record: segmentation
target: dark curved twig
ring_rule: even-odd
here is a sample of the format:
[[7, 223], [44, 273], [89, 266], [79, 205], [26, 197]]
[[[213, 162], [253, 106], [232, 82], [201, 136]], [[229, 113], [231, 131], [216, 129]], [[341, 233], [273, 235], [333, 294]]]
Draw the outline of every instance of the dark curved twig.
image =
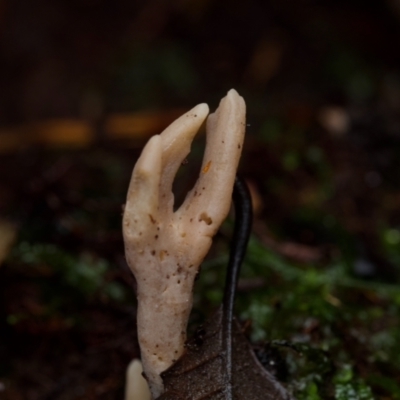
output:
[[235, 182], [233, 193], [233, 200], [235, 211], [235, 218], [234, 231], [231, 246], [224, 291], [223, 304], [223, 318], [222, 322], [223, 336], [223, 340], [231, 341], [224, 347], [226, 350], [226, 365], [229, 372], [228, 384], [226, 389], [228, 393], [232, 393], [232, 327], [234, 302], [237, 285], [241, 267], [246, 251], [252, 224], [252, 206], [250, 194], [246, 184], [242, 179], [237, 176]]

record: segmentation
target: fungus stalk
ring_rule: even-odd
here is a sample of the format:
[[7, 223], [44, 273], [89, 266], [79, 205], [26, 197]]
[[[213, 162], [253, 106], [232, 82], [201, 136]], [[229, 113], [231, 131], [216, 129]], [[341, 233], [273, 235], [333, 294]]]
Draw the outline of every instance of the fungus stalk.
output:
[[[245, 103], [235, 90], [230, 90], [226, 97], [222, 99], [216, 112], [208, 116], [209, 110], [207, 104], [200, 104], [175, 121], [159, 135], [153, 136], [146, 145], [133, 170], [123, 218], [123, 230], [127, 262], [136, 278], [138, 306], [137, 319], [138, 335], [144, 372], [154, 399], [163, 392], [163, 384], [160, 374], [169, 367], [183, 354], [186, 337], [186, 328], [192, 305], [192, 292], [194, 280], [200, 265], [211, 246], [212, 240], [229, 211], [235, 176], [242, 149], [245, 130]], [[200, 127], [206, 119], [207, 142], [199, 178], [181, 206], [174, 212], [174, 197], [172, 191], [173, 181], [179, 167], [189, 153], [193, 139]]]

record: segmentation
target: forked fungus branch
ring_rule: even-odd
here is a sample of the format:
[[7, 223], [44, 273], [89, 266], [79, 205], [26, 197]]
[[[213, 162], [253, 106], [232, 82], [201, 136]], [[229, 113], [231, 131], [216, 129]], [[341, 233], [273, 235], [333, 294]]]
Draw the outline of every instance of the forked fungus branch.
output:
[[[229, 211], [235, 176], [241, 153], [245, 130], [245, 103], [235, 90], [230, 90], [214, 114], [208, 116], [209, 110], [207, 104], [200, 104], [178, 119], [160, 134], [152, 137], [145, 147], [133, 170], [123, 220], [123, 231], [127, 261], [137, 280], [138, 313], [137, 318], [138, 334], [143, 366], [154, 399], [164, 391], [160, 374], [170, 366], [182, 355], [186, 338], [186, 328], [192, 304], [193, 283], [199, 267], [210, 247], [214, 236]], [[179, 167], [189, 153], [193, 139], [200, 127], [206, 119], [207, 143], [199, 178], [179, 209], [173, 211], [174, 200], [172, 184]]]

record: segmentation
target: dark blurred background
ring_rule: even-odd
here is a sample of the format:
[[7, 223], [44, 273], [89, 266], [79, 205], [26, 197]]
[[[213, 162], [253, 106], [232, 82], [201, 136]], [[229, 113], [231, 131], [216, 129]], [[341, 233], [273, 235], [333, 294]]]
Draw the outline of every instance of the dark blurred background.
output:
[[[276, 374], [299, 399], [400, 399], [400, 156], [400, 0], [272, 0], [239, 2], [223, 0], [118, 1], [104, 0], [0, 0], [0, 399], [117, 399], [123, 396], [125, 366], [139, 354], [136, 340], [134, 282], [124, 260], [120, 221], [131, 170], [145, 141], [197, 103], [206, 102], [214, 109], [229, 89], [234, 87], [247, 102], [247, 135], [240, 171], [251, 187], [255, 209], [254, 236], [241, 282], [238, 314], [253, 324], [252, 341], [259, 344], [284, 339], [321, 353], [278, 348], [266, 355], [278, 352], [286, 373]], [[226, 258], [231, 228], [229, 223], [224, 225], [199, 280], [193, 323], [201, 322], [209, 308], [220, 301], [223, 268], [212, 269]], [[180, 199], [194, 181], [203, 146], [201, 141], [195, 144], [189, 165], [180, 170], [176, 194]], [[295, 359], [299, 353], [310, 354], [307, 362]]]

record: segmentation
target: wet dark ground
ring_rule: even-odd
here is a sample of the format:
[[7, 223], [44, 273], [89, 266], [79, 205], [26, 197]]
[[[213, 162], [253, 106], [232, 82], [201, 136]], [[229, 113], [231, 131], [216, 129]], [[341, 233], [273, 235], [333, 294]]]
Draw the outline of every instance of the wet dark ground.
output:
[[[400, 399], [400, 283], [400, 187], [399, 183], [400, 123], [400, 13], [396, 2], [326, 1], [252, 1], [240, 5], [202, 0], [188, 6], [182, 2], [84, 2], [40, 1], [35, 7], [27, 1], [3, 2], [1, 10], [1, 48], [0, 143], [8, 143], [0, 155], [0, 242], [15, 234], [13, 245], [0, 253], [0, 399], [115, 399], [123, 397], [125, 366], [139, 352], [136, 344], [134, 282], [124, 260], [120, 221], [131, 170], [147, 136], [155, 133], [154, 121], [158, 116], [188, 109], [202, 101], [214, 108], [227, 90], [234, 86], [246, 100], [248, 111], [247, 136], [240, 171], [252, 188], [256, 203], [254, 232], [239, 289], [237, 313], [247, 325], [250, 338], [262, 348], [264, 341], [282, 366], [279, 377], [299, 399]], [[220, 301], [223, 267], [232, 226], [228, 223], [222, 227], [197, 285], [193, 327]], [[202, 146], [196, 142], [188, 165], [180, 170], [175, 192], [179, 200], [195, 179]], [[123, 138], [109, 122], [118, 112], [136, 114], [149, 109], [153, 114], [141, 114], [140, 127], [125, 128]], [[92, 135], [77, 134], [72, 148], [58, 134], [72, 118], [88, 125]], [[43, 136], [41, 122], [55, 120], [54, 130]]]

